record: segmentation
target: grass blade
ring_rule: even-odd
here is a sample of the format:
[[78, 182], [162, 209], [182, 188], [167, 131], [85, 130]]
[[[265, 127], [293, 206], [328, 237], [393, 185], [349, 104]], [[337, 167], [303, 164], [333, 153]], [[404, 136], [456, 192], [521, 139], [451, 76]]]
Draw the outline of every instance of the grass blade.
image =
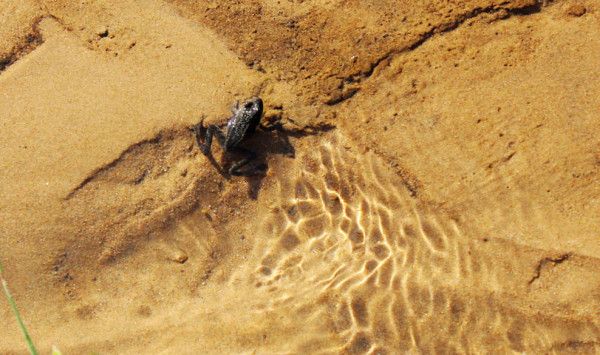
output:
[[21, 317], [16, 305], [15, 301], [12, 296], [8, 288], [7, 281], [3, 278], [2, 274], [3, 270], [1, 262], [0, 265], [0, 282], [2, 285], [3, 291], [14, 314], [16, 318], [22, 333], [28, 346], [29, 350], [32, 355], [39, 355], [24, 324]]

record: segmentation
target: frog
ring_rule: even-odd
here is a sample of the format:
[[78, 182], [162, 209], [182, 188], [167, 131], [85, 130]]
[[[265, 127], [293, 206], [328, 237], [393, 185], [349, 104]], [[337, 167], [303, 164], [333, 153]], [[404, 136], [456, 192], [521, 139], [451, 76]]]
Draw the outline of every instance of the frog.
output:
[[236, 152], [245, 155], [245, 158], [233, 163], [230, 167], [228, 171], [230, 175], [244, 175], [241, 169], [257, 157], [256, 153], [246, 148], [240, 146], [240, 144], [253, 135], [260, 123], [263, 112], [263, 100], [259, 97], [252, 97], [242, 102], [241, 106], [237, 101], [232, 108], [232, 115], [228, 120], [225, 132], [221, 131], [220, 127], [212, 124], [204, 127], [204, 118], [196, 125], [192, 129], [195, 135], [196, 141], [202, 153], [207, 157], [212, 157], [211, 147], [214, 136], [225, 153]]

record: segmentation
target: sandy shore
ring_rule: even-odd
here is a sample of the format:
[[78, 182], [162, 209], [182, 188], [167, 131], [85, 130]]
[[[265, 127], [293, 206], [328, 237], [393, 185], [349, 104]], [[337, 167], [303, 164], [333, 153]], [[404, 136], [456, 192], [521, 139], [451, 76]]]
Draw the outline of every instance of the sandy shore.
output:
[[[595, 1], [473, 0], [456, 3], [431, 0], [422, 2], [318, 0], [178, 1], [0, 1], [0, 112], [2, 119], [0, 194], [0, 257], [6, 277], [36, 344], [44, 354], [55, 344], [65, 353], [371, 353], [597, 353], [600, 349], [600, 40], [600, 5]], [[220, 173], [199, 151], [189, 127], [200, 121], [225, 124], [233, 102], [257, 95], [265, 101], [264, 127], [245, 144], [259, 154], [256, 164], [268, 166], [264, 175], [233, 177]], [[7, 303], [0, 301], [0, 354], [24, 354], [25, 346]], [[232, 160], [215, 147], [217, 162], [227, 167]]]

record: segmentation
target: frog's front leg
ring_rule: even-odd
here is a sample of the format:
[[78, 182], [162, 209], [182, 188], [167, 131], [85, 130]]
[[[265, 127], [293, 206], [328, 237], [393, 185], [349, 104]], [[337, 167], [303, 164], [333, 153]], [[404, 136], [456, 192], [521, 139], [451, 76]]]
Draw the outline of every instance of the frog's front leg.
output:
[[230, 109], [233, 115], [234, 113], [234, 116], [237, 112], [239, 108], [239, 100], [236, 100], [234, 104], [232, 105]]

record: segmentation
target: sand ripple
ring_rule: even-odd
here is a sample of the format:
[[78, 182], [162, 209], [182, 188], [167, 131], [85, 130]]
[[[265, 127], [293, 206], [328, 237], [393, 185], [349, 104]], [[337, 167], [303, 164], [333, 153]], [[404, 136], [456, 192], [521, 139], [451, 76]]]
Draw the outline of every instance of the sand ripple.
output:
[[597, 319], [574, 321], [557, 312], [532, 311], [526, 307], [526, 283], [511, 276], [511, 270], [530, 260], [522, 261], [518, 258], [530, 251], [503, 242], [477, 238], [477, 230], [469, 229], [468, 223], [413, 198], [400, 179], [386, 168], [376, 156], [351, 148], [340, 134], [336, 133], [315, 143], [318, 148], [298, 157], [294, 179], [277, 181], [278, 199], [269, 206], [264, 223], [257, 223], [255, 256], [231, 278], [233, 283], [242, 281], [254, 286], [249, 303], [256, 317], [283, 318], [301, 323], [294, 326], [298, 332], [289, 336], [283, 344], [273, 344], [273, 352], [299, 352], [396, 353], [400, 351], [477, 352], [486, 349], [490, 351], [523, 351], [527, 349], [547, 349], [576, 344], [588, 350], [594, 349], [597, 330]]

